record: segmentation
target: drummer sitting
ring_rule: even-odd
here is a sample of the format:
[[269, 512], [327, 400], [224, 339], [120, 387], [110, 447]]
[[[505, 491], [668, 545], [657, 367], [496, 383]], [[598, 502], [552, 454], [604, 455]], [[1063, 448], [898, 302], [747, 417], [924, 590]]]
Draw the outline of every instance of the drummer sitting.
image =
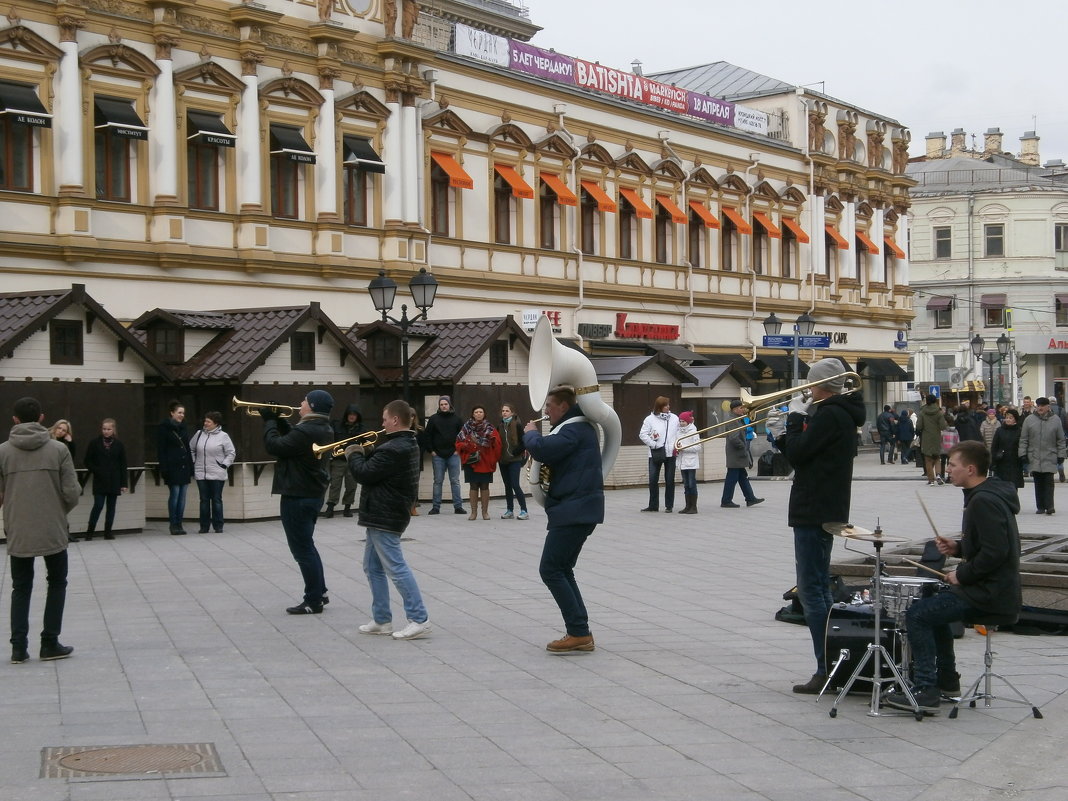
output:
[[[1019, 565], [1020, 544], [1016, 518], [1020, 506], [1015, 486], [996, 477], [987, 477], [991, 458], [983, 442], [965, 441], [949, 450], [948, 475], [950, 483], [963, 489], [965, 502], [961, 541], [938, 536], [935, 541], [941, 554], [963, 558], [955, 570], [946, 574], [947, 588], [930, 598], [916, 600], [906, 612], [906, 627], [913, 658], [914, 696], [921, 711], [933, 712], [939, 708], [942, 693], [952, 696], [961, 694], [949, 623], [984, 613], [1002, 615], [1018, 615], [1022, 605]], [[885, 701], [890, 706], [911, 711], [913, 707], [903, 690], [886, 695]]]

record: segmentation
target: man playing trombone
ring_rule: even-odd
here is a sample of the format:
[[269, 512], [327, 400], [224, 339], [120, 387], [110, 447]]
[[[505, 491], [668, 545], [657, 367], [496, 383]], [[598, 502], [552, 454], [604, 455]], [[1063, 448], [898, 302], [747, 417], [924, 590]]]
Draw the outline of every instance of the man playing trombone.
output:
[[823, 523], [849, 520], [853, 463], [857, 450], [856, 429], [865, 421], [865, 408], [859, 392], [843, 394], [847, 376], [839, 359], [824, 358], [813, 365], [808, 375], [811, 386], [811, 402], [798, 393], [790, 402], [785, 434], [779, 445], [795, 471], [789, 502], [789, 525], [793, 528], [797, 592], [810, 633], [817, 665], [815, 674], [806, 682], [793, 687], [794, 693], [819, 694], [826, 681], [825, 633], [828, 614], [833, 602], [830, 586], [830, 562], [834, 536], [822, 530]]

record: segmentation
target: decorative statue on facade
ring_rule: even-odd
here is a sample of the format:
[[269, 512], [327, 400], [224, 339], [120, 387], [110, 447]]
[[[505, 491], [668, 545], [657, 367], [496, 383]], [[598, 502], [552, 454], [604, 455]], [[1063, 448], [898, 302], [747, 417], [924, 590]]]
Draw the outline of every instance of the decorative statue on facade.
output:
[[855, 133], [857, 125], [852, 119], [847, 119], [839, 122], [839, 158], [842, 160], [854, 160], [856, 157], [856, 138]]
[[334, 8], [335, 0], [317, 0], [317, 8], [320, 21], [329, 21], [331, 17]]
[[900, 135], [893, 138], [892, 153], [892, 168], [894, 174], [905, 174], [909, 158], [908, 153], [908, 148], [911, 138], [911, 134], [906, 129]]
[[883, 144], [885, 133], [880, 130], [872, 130], [867, 133], [868, 143], [868, 166], [872, 168], [882, 168], [884, 156], [883, 149]]
[[823, 152], [825, 135], [824, 122], [826, 118], [826, 111], [818, 108], [809, 111], [808, 120], [809, 150], [813, 152]]
[[396, 34], [397, 10], [397, 0], [383, 0], [383, 22], [386, 37], [394, 37]]
[[414, 29], [419, 17], [420, 11], [420, 7], [418, 3], [413, 0], [404, 0], [402, 19], [402, 37], [406, 39], [411, 39]]

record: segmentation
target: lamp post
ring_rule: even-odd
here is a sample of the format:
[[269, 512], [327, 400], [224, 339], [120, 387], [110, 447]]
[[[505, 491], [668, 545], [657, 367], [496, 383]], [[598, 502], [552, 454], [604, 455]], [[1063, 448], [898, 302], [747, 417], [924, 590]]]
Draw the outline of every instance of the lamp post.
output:
[[[799, 382], [799, 365], [798, 354], [800, 338], [812, 335], [817, 321], [805, 311], [796, 320], [793, 325], [794, 332], [792, 346], [793, 367], [792, 372], [792, 385], [796, 386]], [[784, 323], [772, 312], [763, 322], [766, 335], [771, 336], [778, 336]]]
[[1002, 333], [995, 342], [998, 351], [984, 354], [984, 339], [977, 333], [970, 342], [971, 351], [975, 359], [984, 363], [988, 366], [988, 378], [989, 392], [988, 403], [993, 404], [993, 366], [1003, 361], [1008, 354], [1010, 347], [1010, 341], [1006, 334]]
[[400, 319], [390, 316], [389, 312], [393, 307], [397, 291], [397, 284], [387, 276], [384, 270], [380, 270], [378, 276], [370, 282], [368, 288], [375, 310], [381, 312], [382, 321], [391, 323], [401, 329], [403, 398], [410, 406], [409, 374], [408, 330], [414, 323], [427, 318], [427, 311], [433, 306], [438, 286], [436, 279], [424, 268], [420, 268], [419, 273], [411, 278], [409, 286], [413, 301], [420, 313], [409, 319], [407, 312], [407, 304], [402, 304], [402, 310]]

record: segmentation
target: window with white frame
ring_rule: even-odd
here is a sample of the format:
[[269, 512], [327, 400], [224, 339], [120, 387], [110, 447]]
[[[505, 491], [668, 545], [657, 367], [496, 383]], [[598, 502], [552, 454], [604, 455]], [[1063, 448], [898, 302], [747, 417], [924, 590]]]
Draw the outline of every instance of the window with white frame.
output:
[[987, 257], [1003, 257], [1005, 254], [1005, 226], [1002, 224], [986, 224], [984, 227], [984, 255]]
[[947, 259], [952, 257], [952, 229], [948, 226], [938, 226], [933, 228], [934, 246], [934, 257], [937, 259]]

